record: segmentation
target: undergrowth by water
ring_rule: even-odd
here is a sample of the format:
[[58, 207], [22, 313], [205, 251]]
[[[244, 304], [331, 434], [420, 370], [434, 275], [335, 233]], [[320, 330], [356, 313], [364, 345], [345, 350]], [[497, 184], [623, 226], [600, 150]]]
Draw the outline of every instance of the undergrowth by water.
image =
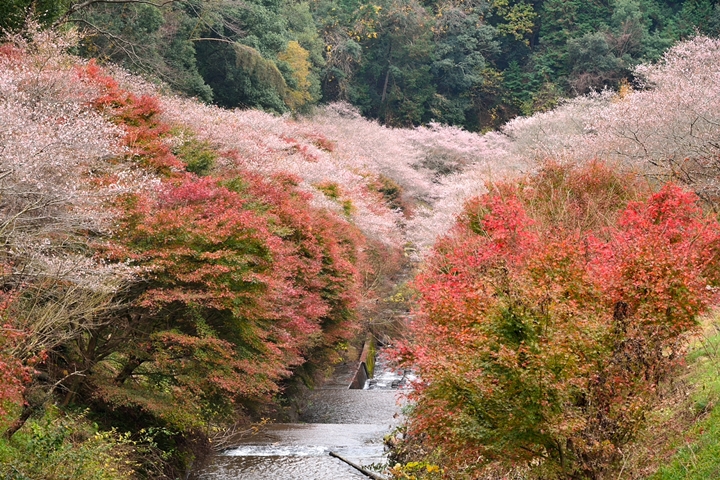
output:
[[[654, 480], [703, 480], [720, 478], [720, 315], [716, 315], [708, 320], [704, 334], [697, 340], [688, 356], [688, 372], [686, 380], [688, 387], [684, 398], [679, 398], [668, 419], [651, 432], [671, 432], [666, 441], [665, 450], [671, 454], [667, 460], [660, 462], [662, 466], [649, 479]], [[673, 426], [675, 422], [679, 423], [681, 430], [675, 434]]]
[[720, 311], [702, 318], [703, 332], [690, 342], [686, 360], [686, 369], [666, 385], [662, 403], [647, 417], [647, 426], [637, 440], [625, 448], [622, 461], [608, 473], [608, 478], [617, 479], [678, 480], [706, 480], [720, 478], [720, 388]]
[[[622, 461], [609, 470], [603, 480], [703, 480], [720, 479], [720, 310], [702, 319], [703, 332], [691, 341], [688, 350], [685, 370], [664, 386], [663, 401], [647, 418], [647, 426], [635, 442], [625, 447]], [[432, 480], [446, 478], [429, 457], [425, 462], [395, 463], [391, 471], [394, 479]], [[402, 450], [413, 449], [419, 446], [402, 443], [395, 445], [393, 435], [385, 440], [397, 450], [391, 456], [391, 462], [404, 457]], [[496, 472], [497, 477], [518, 480], [532, 480], [527, 471], [519, 470], [512, 472]], [[422, 456], [420, 451], [409, 457]]]
[[131, 439], [128, 434], [122, 434], [114, 430], [108, 431], [99, 431], [97, 426], [88, 420], [85, 413], [75, 413], [63, 412], [55, 408], [49, 408], [41, 416], [31, 419], [12, 439], [0, 438], [0, 478], [7, 480], [116, 480], [130, 478], [139, 465], [133, 460], [133, 450], [139, 447], [138, 442]]

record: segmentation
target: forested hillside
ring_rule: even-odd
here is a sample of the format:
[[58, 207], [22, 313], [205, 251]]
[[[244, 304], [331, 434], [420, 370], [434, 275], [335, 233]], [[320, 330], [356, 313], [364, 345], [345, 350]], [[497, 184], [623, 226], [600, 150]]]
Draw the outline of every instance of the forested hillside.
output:
[[13, 0], [0, 6], [0, 28], [13, 29], [22, 25], [28, 11], [47, 25], [74, 25], [87, 35], [76, 51], [83, 56], [121, 64], [132, 71], [155, 76], [178, 91], [224, 107], [259, 108], [270, 112], [303, 111], [316, 104], [346, 100], [359, 108], [363, 114], [392, 126], [413, 126], [433, 121], [478, 130], [496, 127], [516, 116], [554, 108], [559, 99], [636, 81], [633, 68], [640, 63], [655, 60], [674, 43], [698, 33], [712, 35], [720, 34], [720, 10], [715, 0], [615, 0], [597, 1], [533, 0], [447, 1], [392, 0], [237, 1], [233, 0], [122, 1], [112, 2], [69, 0]]
[[[720, 169], [720, 40], [701, 35], [673, 43], [697, 30], [714, 33], [716, 5], [711, 1], [495, 2], [471, 4], [383, 4], [202, 1], [132, 2], [14, 0], [0, 6], [0, 173], [0, 475], [9, 478], [85, 479], [180, 478], [195, 468], [233, 432], [282, 407], [282, 394], [294, 380], [311, 382], [313, 370], [338, 363], [356, 334], [388, 323], [388, 311], [403, 309], [394, 360], [418, 374], [403, 434], [392, 439], [398, 464], [386, 472], [400, 478], [711, 478], [717, 470], [718, 323]], [[503, 124], [485, 134], [468, 131]], [[402, 285], [413, 266], [418, 276]]]
[[0, 472], [13, 478], [175, 478], [199, 463], [231, 432], [280, 407], [278, 395], [291, 379], [338, 362], [347, 343], [381, 318], [396, 275], [430, 246], [468, 193], [482, 191], [483, 153], [489, 151], [488, 140], [453, 127], [434, 126], [415, 130], [393, 130], [365, 120], [347, 104], [335, 104], [313, 119], [293, 120], [255, 110], [231, 111], [159, 92], [155, 86], [112, 66], [105, 68], [67, 53], [78, 47], [77, 32], [44, 30], [30, 22], [20, 34], [7, 36], [0, 47], [0, 127], [2, 274], [0, 357]]

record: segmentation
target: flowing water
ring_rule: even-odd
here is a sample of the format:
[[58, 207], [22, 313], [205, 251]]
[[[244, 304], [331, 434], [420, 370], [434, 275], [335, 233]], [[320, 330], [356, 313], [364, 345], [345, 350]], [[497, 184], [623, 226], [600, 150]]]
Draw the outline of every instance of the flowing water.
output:
[[400, 423], [399, 392], [408, 380], [406, 376], [391, 371], [380, 354], [376, 366], [375, 378], [368, 381], [363, 390], [348, 390], [349, 379], [341, 375], [333, 382], [312, 392], [309, 405], [300, 417], [305, 423], [272, 424], [261, 428], [259, 432], [239, 440], [234, 447], [217, 456], [211, 464], [200, 473], [200, 480], [345, 480], [368, 478], [347, 464], [328, 455], [332, 451], [355, 463], [372, 469], [372, 465], [384, 464], [386, 460], [382, 438]]

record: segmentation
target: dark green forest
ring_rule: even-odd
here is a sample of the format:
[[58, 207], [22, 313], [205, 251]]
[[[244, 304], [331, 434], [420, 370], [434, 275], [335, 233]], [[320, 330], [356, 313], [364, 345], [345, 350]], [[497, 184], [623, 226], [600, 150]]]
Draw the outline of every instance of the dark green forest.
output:
[[0, 5], [0, 26], [10, 30], [20, 28], [29, 13], [47, 24], [75, 25], [87, 35], [79, 54], [121, 64], [131, 70], [159, 78], [181, 92], [227, 108], [260, 108], [272, 112], [303, 111], [320, 102], [347, 101], [358, 107], [365, 115], [392, 126], [412, 126], [434, 121], [479, 130], [495, 127], [514, 117], [552, 108], [559, 99], [633, 81], [632, 68], [639, 63], [654, 60], [673, 43], [696, 34], [720, 34], [720, 11], [717, 0], [488, 0], [374, 0], [182, 0], [160, 3], [128, 1], [107, 2], [71, 0], [11, 0]]
[[716, 0], [689, 0], [682, 2], [666, 0], [435, 0], [310, 0], [181, 0], [155, 5], [133, 1], [101, 2], [70, 0], [13, 0], [0, 6], [0, 27], [11, 30], [21, 27], [28, 13], [47, 23], [75, 25], [87, 35], [79, 54], [121, 64], [135, 72], [150, 74], [186, 94], [228, 108], [260, 108], [272, 112], [302, 111], [319, 102], [346, 101], [358, 107], [364, 115], [392, 126], [412, 126], [434, 121], [479, 130], [495, 127], [514, 117], [551, 109], [559, 99], [632, 81], [633, 66], [656, 58], [676, 41], [698, 34], [720, 34], [720, 9]]

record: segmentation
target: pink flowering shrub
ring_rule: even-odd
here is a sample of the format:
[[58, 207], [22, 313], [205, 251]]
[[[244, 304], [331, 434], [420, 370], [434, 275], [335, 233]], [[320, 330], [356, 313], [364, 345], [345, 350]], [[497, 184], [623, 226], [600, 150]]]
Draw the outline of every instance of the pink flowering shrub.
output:
[[524, 161], [530, 167], [549, 158], [557, 160], [588, 161], [598, 157], [617, 162], [622, 168], [639, 169], [661, 182], [670, 181], [680, 182], [695, 190], [703, 200], [716, 204], [719, 190], [717, 160], [720, 154], [716, 140], [719, 133], [720, 89], [720, 40], [699, 36], [679, 43], [668, 50], [657, 64], [638, 66], [635, 71], [636, 85], [623, 87], [620, 92], [603, 91], [571, 100], [551, 111], [513, 120], [502, 129], [511, 141], [506, 153]]

